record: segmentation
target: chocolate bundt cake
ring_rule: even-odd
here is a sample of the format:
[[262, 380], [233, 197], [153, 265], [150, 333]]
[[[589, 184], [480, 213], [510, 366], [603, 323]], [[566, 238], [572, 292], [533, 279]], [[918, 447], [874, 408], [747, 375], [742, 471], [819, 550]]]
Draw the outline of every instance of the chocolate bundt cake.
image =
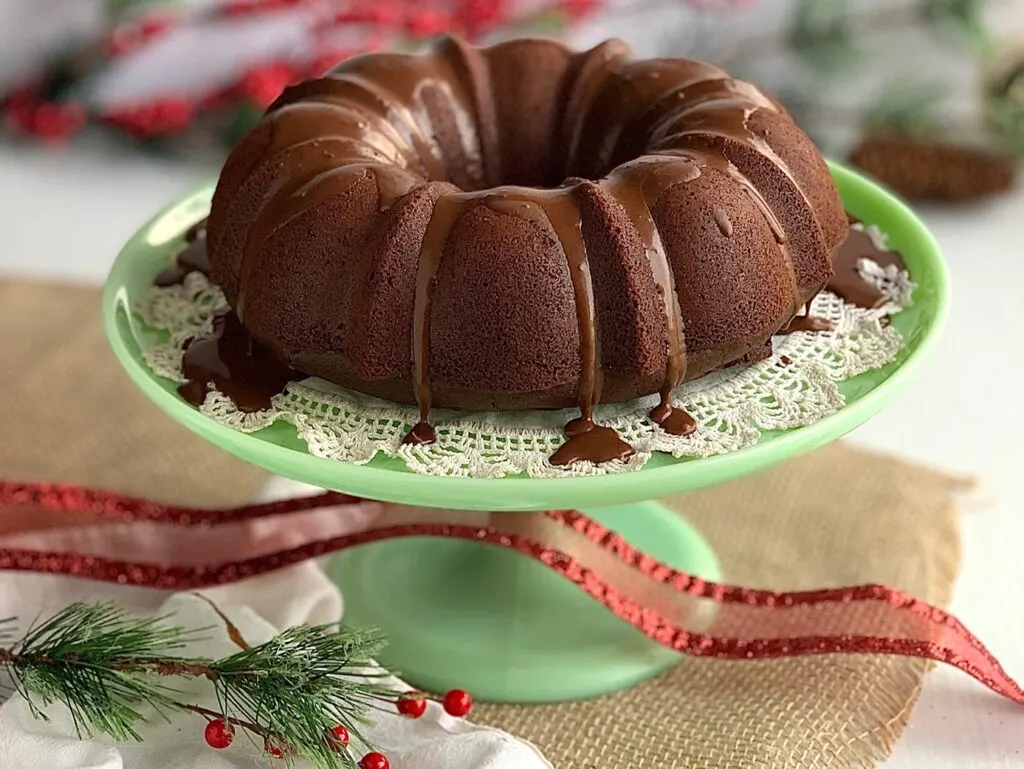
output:
[[566, 431], [579, 436], [593, 429], [593, 405], [661, 393], [652, 418], [673, 430], [689, 429], [668, 401], [673, 387], [726, 365], [767, 355], [771, 337], [823, 288], [831, 274], [831, 252], [843, 241], [849, 225], [828, 169], [814, 145], [773, 98], [709, 65], [685, 59], [632, 60], [625, 44], [612, 40], [580, 54], [548, 40], [515, 40], [479, 50], [447, 37], [423, 55], [373, 54], [349, 60], [323, 77], [288, 88], [233, 151], [220, 176], [206, 230], [212, 274], [252, 337], [293, 368], [360, 392], [421, 408], [412, 440], [430, 440], [429, 408], [488, 410], [580, 407], [583, 416]]

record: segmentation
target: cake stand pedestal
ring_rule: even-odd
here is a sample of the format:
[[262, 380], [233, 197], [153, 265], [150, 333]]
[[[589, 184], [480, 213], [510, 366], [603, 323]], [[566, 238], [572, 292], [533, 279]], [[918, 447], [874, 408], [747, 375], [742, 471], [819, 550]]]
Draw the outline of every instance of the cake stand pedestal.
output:
[[[368, 544], [335, 557], [332, 574], [343, 590], [346, 624], [385, 628], [389, 642], [383, 661], [416, 686], [429, 691], [443, 691], [456, 685], [490, 701], [543, 702], [585, 698], [628, 687], [676, 664], [680, 655], [648, 639], [572, 584], [539, 563], [516, 552], [478, 543], [439, 539], [417, 538]], [[721, 576], [714, 555], [705, 540], [680, 515], [653, 502], [584, 511], [590, 516], [623, 536], [631, 545], [676, 568], [714, 581]]]
[[[168, 415], [230, 453], [280, 475], [323, 488], [401, 505], [506, 513], [578, 508], [623, 536], [632, 545], [678, 569], [715, 581], [722, 577], [710, 546], [680, 515], [650, 500], [736, 478], [824, 445], [864, 422], [895, 396], [935, 342], [948, 309], [949, 279], [939, 249], [921, 222], [901, 202], [847, 169], [831, 166], [848, 212], [887, 233], [892, 247], [901, 252], [917, 286], [913, 305], [894, 317], [891, 324], [903, 334], [904, 345], [892, 363], [839, 384], [847, 404], [836, 413], [804, 428], [764, 433], [758, 444], [729, 454], [696, 460], [657, 455], [641, 470], [623, 474], [567, 478], [448, 478], [412, 474], [400, 460], [379, 456], [362, 466], [311, 456], [291, 425], [276, 423], [251, 435], [237, 432], [200, 413], [177, 395], [176, 384], [152, 374], [141, 351], [165, 338], [142, 324], [132, 310], [181, 244], [183, 232], [208, 212], [212, 183], [160, 213], [130, 241], [115, 262], [103, 294], [104, 325], [116, 355], [134, 382]], [[412, 684], [435, 692], [461, 686], [485, 701], [546, 702], [590, 697], [630, 686], [678, 663], [679, 655], [649, 639], [543, 565], [509, 550], [479, 543], [419, 537], [368, 544], [335, 557], [331, 570], [344, 592], [346, 623], [381, 627], [390, 641], [382, 660]], [[698, 628], [714, 617], [693, 617]]]

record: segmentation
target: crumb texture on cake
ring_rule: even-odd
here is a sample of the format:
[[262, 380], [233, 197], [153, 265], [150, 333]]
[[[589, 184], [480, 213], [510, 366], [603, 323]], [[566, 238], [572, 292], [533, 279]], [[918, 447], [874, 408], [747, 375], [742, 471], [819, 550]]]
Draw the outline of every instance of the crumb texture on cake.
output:
[[425, 54], [371, 54], [347, 61], [323, 77], [288, 88], [231, 154], [220, 176], [206, 230], [213, 276], [253, 337], [290, 366], [347, 388], [421, 408], [442, 407], [475, 410], [579, 407], [587, 420], [594, 405], [661, 393], [663, 407], [673, 387], [726, 365], [762, 356], [771, 337], [823, 288], [831, 275], [831, 256], [849, 226], [826, 164], [813, 144], [772, 97], [708, 64], [684, 59], [634, 60], [623, 43], [612, 40], [579, 54], [552, 40], [517, 40], [479, 49], [446, 37]]

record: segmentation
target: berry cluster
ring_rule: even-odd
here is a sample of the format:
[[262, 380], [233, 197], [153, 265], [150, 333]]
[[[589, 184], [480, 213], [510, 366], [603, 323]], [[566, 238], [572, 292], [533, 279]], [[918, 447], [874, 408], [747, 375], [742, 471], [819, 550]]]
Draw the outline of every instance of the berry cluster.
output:
[[[473, 702], [470, 694], [462, 689], [452, 689], [440, 698], [426, 695], [420, 692], [411, 692], [399, 695], [395, 702], [396, 708], [401, 715], [411, 718], [419, 718], [426, 713], [428, 699], [438, 701], [449, 715], [456, 717], [465, 717], [470, 712]], [[223, 718], [215, 718], [208, 721], [204, 731], [204, 739], [211, 748], [222, 750], [228, 748], [234, 740], [236, 722]], [[340, 752], [348, 749], [351, 741], [350, 733], [344, 725], [337, 724], [324, 736], [332, 750]], [[390, 769], [390, 763], [385, 755], [376, 751], [371, 751], [362, 756], [358, 763], [359, 769]], [[263, 741], [266, 754], [275, 758], [284, 758], [291, 746], [280, 744], [268, 735]], [[251, 725], [239, 724], [251, 728]]]
[[472, 699], [469, 693], [461, 689], [449, 690], [442, 698], [430, 697], [420, 692], [411, 692], [401, 695], [396, 703], [398, 712], [405, 716], [412, 718], [419, 718], [425, 713], [428, 699], [439, 701], [447, 714], [457, 717], [463, 717], [469, 714], [472, 707]]
[[[193, 125], [198, 117], [215, 111], [250, 106], [265, 108], [290, 84], [320, 75], [345, 58], [385, 47], [390, 39], [422, 40], [444, 32], [456, 32], [474, 41], [512, 20], [512, 0], [454, 0], [447, 4], [427, 4], [409, 0], [352, 0], [342, 3], [331, 0], [222, 0], [199, 14], [163, 9], [154, 10], [115, 27], [99, 44], [96, 57], [109, 62], [136, 51], [183, 24], [285, 11], [301, 5], [317, 15], [312, 54], [302, 62], [283, 61], [263, 63], [244, 72], [235, 82], [194, 98], [169, 93], [142, 104], [132, 104], [96, 109], [53, 93], [56, 77], [26, 84], [0, 97], [0, 110], [14, 133], [49, 141], [65, 140], [91, 123], [116, 129], [137, 140], [180, 134]], [[546, 10], [558, 10], [574, 20], [597, 9], [603, 0], [551, 0]], [[358, 47], [339, 50], [330, 41], [330, 33], [355, 26], [364, 32]]]

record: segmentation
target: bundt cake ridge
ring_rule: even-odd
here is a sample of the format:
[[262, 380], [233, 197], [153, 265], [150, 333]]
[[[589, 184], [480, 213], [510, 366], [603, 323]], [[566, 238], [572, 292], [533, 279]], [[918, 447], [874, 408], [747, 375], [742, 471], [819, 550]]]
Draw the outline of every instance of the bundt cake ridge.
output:
[[[254, 338], [301, 371], [368, 394], [419, 405], [422, 419], [410, 440], [430, 440], [429, 408], [510, 409], [579, 407], [585, 431], [592, 430], [595, 404], [661, 394], [651, 418], [671, 430], [693, 429], [670, 404], [675, 386], [757, 352], [824, 286], [831, 274], [830, 254], [846, 234], [847, 221], [827, 168], [818, 151], [773, 98], [709, 65], [684, 59], [632, 60], [625, 44], [612, 40], [577, 55], [554, 41], [516, 40], [479, 50], [447, 37], [424, 55], [372, 54], [347, 61], [322, 78], [288, 88], [230, 155], [216, 189], [208, 229], [212, 274]], [[620, 455], [622, 447], [602, 438], [605, 453]]]

